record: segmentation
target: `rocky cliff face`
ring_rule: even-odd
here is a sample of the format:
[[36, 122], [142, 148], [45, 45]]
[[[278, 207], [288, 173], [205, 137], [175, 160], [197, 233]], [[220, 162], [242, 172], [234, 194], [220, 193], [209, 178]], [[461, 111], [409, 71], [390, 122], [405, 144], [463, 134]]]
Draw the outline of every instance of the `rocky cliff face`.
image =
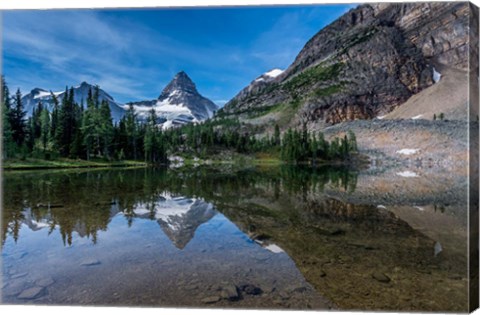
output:
[[[470, 7], [467, 2], [453, 3], [367, 4], [353, 9], [322, 30], [309, 40], [289, 68], [272, 80], [264, 82], [260, 85], [255, 81], [230, 101], [223, 110], [227, 114], [240, 114], [249, 119], [269, 115], [278, 122], [285, 121], [284, 125], [317, 124], [322, 123], [333, 124], [348, 120], [369, 119], [388, 113], [403, 103], [413, 95], [434, 84], [434, 69], [453, 67], [459, 70], [468, 70], [469, 38], [469, 23]], [[288, 119], [282, 119], [282, 115], [294, 115]]]

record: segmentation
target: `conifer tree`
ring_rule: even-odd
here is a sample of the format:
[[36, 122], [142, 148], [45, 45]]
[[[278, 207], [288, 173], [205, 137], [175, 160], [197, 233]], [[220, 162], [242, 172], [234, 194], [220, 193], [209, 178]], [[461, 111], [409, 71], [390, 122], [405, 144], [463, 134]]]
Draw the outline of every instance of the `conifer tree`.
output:
[[59, 152], [61, 156], [66, 157], [70, 156], [70, 146], [74, 139], [74, 135], [73, 133], [75, 121], [74, 111], [73, 96], [73, 89], [69, 92], [67, 86], [65, 93], [63, 97], [62, 102], [58, 115], [58, 124], [55, 137]]
[[137, 115], [133, 106], [133, 104], [130, 104], [128, 109], [125, 115], [125, 126], [127, 134], [130, 149], [129, 152], [134, 152], [132, 157], [135, 161], [138, 157], [138, 144], [138, 134], [139, 132], [137, 124]]
[[87, 160], [90, 160], [91, 155], [95, 150], [94, 146], [95, 136], [95, 122], [94, 118], [96, 110], [93, 98], [92, 92], [93, 91], [89, 90], [87, 100], [87, 107], [84, 112], [82, 119], [81, 129], [83, 134], [83, 144], [85, 147]]
[[41, 132], [40, 138], [43, 151], [45, 155], [45, 153], [47, 149], [48, 143], [50, 139], [50, 133], [51, 129], [50, 122], [50, 115], [47, 109], [46, 108], [42, 110], [40, 118]]
[[104, 157], [108, 159], [110, 158], [110, 148], [113, 137], [113, 125], [110, 107], [107, 101], [103, 100], [99, 109], [99, 116], [100, 120], [99, 122], [100, 126], [100, 130], [102, 142], [103, 152]]
[[275, 127], [273, 139], [273, 145], [275, 146], [279, 146], [280, 144], [280, 129], [277, 123], [275, 126]]
[[15, 144], [13, 140], [12, 131], [10, 121], [11, 123], [11, 110], [12, 112], [11, 106], [9, 90], [7, 85], [3, 76], [2, 75], [1, 80], [2, 97], [1, 99], [2, 105], [1, 103], [2, 109], [2, 122], [3, 132], [2, 136], [3, 142], [3, 153], [2, 151], [3, 160], [13, 156], [15, 151]]
[[10, 117], [11, 119], [10, 123], [12, 130], [12, 137], [14, 142], [19, 146], [20, 146], [24, 143], [26, 134], [26, 113], [23, 106], [22, 101], [22, 95], [19, 88], [15, 94], [14, 101], [14, 105], [12, 109]]
[[145, 161], [150, 162], [155, 162], [154, 154], [154, 150], [156, 145], [156, 137], [155, 133], [156, 123], [156, 114], [154, 109], [152, 109], [149, 116], [144, 141]]
[[53, 140], [55, 136], [57, 131], [58, 123], [59, 107], [59, 103], [58, 99], [54, 93], [52, 92], [50, 92], [51, 94], [53, 105], [51, 116], [50, 136]]
[[348, 136], [349, 148], [351, 152], [357, 152], [358, 148], [357, 144], [357, 140], [354, 132], [350, 130], [348, 132]]

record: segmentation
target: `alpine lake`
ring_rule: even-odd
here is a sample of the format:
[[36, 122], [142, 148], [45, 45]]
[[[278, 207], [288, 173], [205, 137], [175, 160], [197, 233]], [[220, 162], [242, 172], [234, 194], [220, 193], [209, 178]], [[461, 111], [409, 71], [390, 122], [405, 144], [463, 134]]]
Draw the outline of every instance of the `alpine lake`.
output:
[[468, 231], [467, 182], [465, 177], [422, 170], [389, 170], [373, 169], [357, 171], [336, 167], [313, 168], [278, 166], [235, 167], [226, 165], [171, 169], [142, 168], [90, 170], [4, 171], [3, 176], [1, 298], [3, 304], [74, 305], [267, 309], [312, 309], [429, 311], [461, 312], [468, 310]]

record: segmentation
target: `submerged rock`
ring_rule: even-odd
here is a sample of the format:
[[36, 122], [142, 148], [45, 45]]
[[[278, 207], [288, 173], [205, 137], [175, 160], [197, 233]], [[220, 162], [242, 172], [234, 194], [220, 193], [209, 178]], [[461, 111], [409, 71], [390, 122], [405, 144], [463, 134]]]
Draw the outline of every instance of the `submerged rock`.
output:
[[237, 287], [235, 285], [231, 284], [230, 284], [222, 287], [221, 292], [222, 297], [231, 301], [235, 301], [239, 299], [240, 298]]
[[242, 291], [249, 295], [258, 295], [262, 293], [263, 292], [262, 289], [256, 286], [251, 284], [248, 284], [241, 287]]
[[34, 299], [39, 297], [44, 294], [44, 288], [42, 287], [36, 286], [38, 287], [32, 287], [25, 290], [21, 292], [18, 296], [19, 299]]
[[378, 281], [384, 283], [389, 283], [391, 280], [388, 276], [383, 273], [377, 271], [372, 274], [372, 278], [373, 278]]
[[212, 304], [217, 302], [220, 301], [221, 298], [218, 296], [209, 296], [211, 297], [207, 297], [201, 300], [202, 303], [208, 304]]
[[28, 272], [24, 272], [26, 273], [22, 273], [12, 274], [10, 277], [10, 279], [15, 279], [24, 277], [28, 275]]
[[97, 259], [89, 259], [85, 260], [79, 265], [84, 266], [92, 266], [101, 264], [101, 262]]
[[50, 277], [47, 277], [39, 279], [35, 282], [36, 285], [42, 287], [46, 287], [54, 283], [56, 281], [52, 278]]

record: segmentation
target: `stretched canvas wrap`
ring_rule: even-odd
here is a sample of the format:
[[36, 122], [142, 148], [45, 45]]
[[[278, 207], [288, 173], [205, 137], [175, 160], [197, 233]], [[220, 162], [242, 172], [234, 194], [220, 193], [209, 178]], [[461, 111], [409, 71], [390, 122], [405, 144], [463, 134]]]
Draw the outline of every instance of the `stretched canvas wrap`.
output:
[[418, 3], [389, 3], [117, 9], [2, 10], [2, 120], [1, 304], [268, 309], [445, 312], [467, 313], [478, 307], [478, 252], [479, 8], [468, 2], [426, 2]]

